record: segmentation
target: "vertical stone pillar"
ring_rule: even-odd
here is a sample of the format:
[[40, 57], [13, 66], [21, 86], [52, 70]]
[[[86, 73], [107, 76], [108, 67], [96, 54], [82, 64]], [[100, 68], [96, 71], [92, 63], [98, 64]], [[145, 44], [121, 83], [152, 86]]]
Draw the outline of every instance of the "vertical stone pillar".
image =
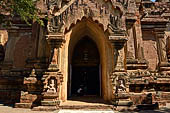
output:
[[113, 36], [109, 36], [109, 40], [111, 41], [113, 48], [113, 50], [114, 54], [113, 52], [114, 56], [114, 70], [113, 68], [114, 72], [124, 72], [125, 70], [126, 62], [125, 55], [126, 57], [125, 53], [125, 49], [124, 46], [127, 40], [125, 36], [124, 35], [120, 36], [116, 36], [117, 35]]
[[141, 27], [141, 23], [139, 19], [139, 17], [136, 22], [134, 24], [133, 30], [134, 36], [135, 42], [136, 40], [135, 44], [136, 42], [136, 50], [137, 48], [135, 55], [136, 53], [136, 59], [140, 60], [144, 60], [143, 49], [142, 51], [143, 47], [142, 32]]
[[115, 35], [109, 36], [109, 40], [111, 41], [113, 48], [114, 63], [113, 72], [111, 75], [112, 90], [112, 99], [111, 103], [115, 105], [116, 106], [128, 106], [132, 105], [132, 103], [129, 99], [129, 95], [128, 94], [129, 89], [128, 79], [126, 71], [126, 56], [125, 45], [127, 41], [126, 35], [125, 34], [121, 34], [119, 35]]
[[167, 62], [166, 51], [166, 39], [164, 38], [165, 32], [164, 34], [165, 29], [157, 28], [153, 29], [155, 30], [155, 34], [157, 42], [157, 46], [159, 59], [159, 63], [163, 62]]
[[127, 43], [127, 70], [133, 70], [135, 71], [137, 69], [147, 69], [148, 67], [147, 61], [145, 60], [143, 50], [143, 46], [142, 37], [141, 28], [139, 20], [137, 20], [132, 24], [131, 22], [131, 26], [129, 25], [130, 27], [128, 31], [129, 31], [129, 39]]
[[42, 95], [41, 106], [34, 108], [34, 110], [41, 110], [39, 109], [48, 110], [54, 110], [59, 108], [60, 101], [59, 98], [60, 88], [62, 84], [63, 80], [63, 75], [60, 69], [59, 68], [59, 57], [58, 59], [60, 52], [59, 54], [59, 49], [64, 41], [64, 37], [62, 33], [57, 33], [53, 34], [50, 34], [46, 36], [46, 39], [49, 45], [51, 50], [51, 54], [49, 60], [49, 65], [45, 73], [42, 77], [43, 85], [44, 85]]
[[169, 37], [165, 36], [165, 28], [155, 28], [155, 32], [157, 43], [157, 48], [159, 59], [159, 65], [158, 63], [159, 67], [159, 70], [160, 72], [165, 74], [166, 73], [170, 73], [170, 63], [168, 61], [168, 57], [167, 50], [168, 44], [167, 46], [168, 42], [168, 38]]
[[136, 50], [135, 49], [136, 47], [134, 46], [136, 46], [134, 37], [133, 28], [134, 22], [127, 22], [127, 23], [126, 27], [128, 36], [127, 47], [127, 60], [131, 59], [135, 59], [136, 53], [135, 55]]
[[50, 62], [49, 60], [50, 63], [49, 68], [51, 66], [55, 67], [54, 66], [57, 68], [59, 68], [59, 56], [60, 52], [59, 54], [59, 49], [61, 46], [64, 40], [64, 36], [61, 34], [57, 34], [59, 35], [47, 35], [47, 39], [46, 37], [48, 43], [50, 46], [51, 51], [50, 60], [49, 58]]
[[[127, 70], [130, 71], [136, 71], [138, 69], [146, 69], [148, 68], [148, 64], [144, 57], [143, 46], [142, 34], [141, 25], [139, 10], [136, 9], [139, 9], [140, 5], [140, 1], [136, 1], [135, 5], [133, 4], [130, 6], [128, 7], [130, 7], [128, 12], [131, 12], [128, 16], [127, 14], [126, 21], [127, 24], [126, 25], [128, 32], [129, 38], [128, 36], [127, 49]], [[130, 8], [131, 10], [133, 6], [133, 5], [137, 7], [137, 8], [134, 9], [132, 13], [131, 11]]]

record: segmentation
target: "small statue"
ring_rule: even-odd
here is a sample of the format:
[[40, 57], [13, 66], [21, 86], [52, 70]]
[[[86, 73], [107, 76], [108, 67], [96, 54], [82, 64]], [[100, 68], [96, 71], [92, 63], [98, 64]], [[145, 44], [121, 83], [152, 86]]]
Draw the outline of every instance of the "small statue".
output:
[[121, 15], [116, 15], [110, 14], [110, 24], [108, 24], [108, 28], [111, 30], [110, 33], [117, 32], [122, 32], [125, 30], [122, 30], [121, 25]]
[[110, 14], [110, 23], [112, 28], [116, 30], [118, 30], [120, 27], [120, 17], [119, 16], [115, 16], [112, 14]]
[[49, 10], [54, 10], [54, 8], [59, 9], [60, 9], [62, 4], [62, 0], [47, 0], [47, 5], [48, 3]]
[[119, 80], [118, 92], [125, 92], [126, 90], [126, 86], [125, 88], [124, 81], [123, 80]]
[[48, 32], [62, 32], [63, 31], [63, 27], [65, 23], [61, 16], [57, 16], [53, 18], [52, 17], [51, 21], [49, 21], [47, 26]]
[[47, 87], [47, 92], [56, 92], [55, 83], [55, 79], [50, 79]]
[[32, 69], [30, 76], [31, 77], [35, 77], [36, 76], [35, 71], [35, 69]]

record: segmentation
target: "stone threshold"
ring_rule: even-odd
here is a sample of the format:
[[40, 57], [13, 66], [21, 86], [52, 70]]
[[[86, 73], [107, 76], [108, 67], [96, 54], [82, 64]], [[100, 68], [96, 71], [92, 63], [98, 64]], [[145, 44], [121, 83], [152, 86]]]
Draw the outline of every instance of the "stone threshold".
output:
[[112, 105], [63, 105], [58, 108], [63, 109], [76, 110], [106, 110], [106, 109], [110, 110], [114, 109], [114, 106]]
[[110, 110], [59, 110], [59, 112], [57, 113], [114, 113], [114, 111]]

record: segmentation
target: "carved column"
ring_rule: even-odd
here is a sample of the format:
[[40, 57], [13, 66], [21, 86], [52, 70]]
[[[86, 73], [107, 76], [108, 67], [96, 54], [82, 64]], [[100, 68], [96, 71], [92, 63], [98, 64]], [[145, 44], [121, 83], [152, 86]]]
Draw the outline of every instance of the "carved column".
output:
[[[137, 20], [137, 21], [128, 22], [128, 23], [127, 27], [129, 32], [128, 31], [129, 39], [127, 45], [127, 70], [133, 70], [135, 71], [137, 69], [147, 69], [148, 67], [147, 61], [145, 60], [143, 51], [142, 36], [140, 23], [137, 23], [141, 20]], [[135, 23], [132, 23], [133, 22]]]
[[126, 14], [126, 27], [128, 31], [128, 35], [127, 50], [127, 70], [132, 71], [136, 71], [138, 69], [147, 69], [148, 67], [147, 61], [145, 60], [143, 50], [143, 42], [142, 38], [141, 21], [140, 23], [141, 19], [140, 14], [138, 8], [139, 10], [140, 4], [140, 3], [141, 2], [132, 0], [128, 2], [128, 12]]
[[59, 49], [62, 45], [62, 44], [64, 41], [64, 37], [62, 33], [59, 33], [55, 35], [47, 35], [46, 38], [49, 45], [50, 45], [51, 53], [49, 61], [50, 62], [49, 69], [51, 66], [54, 70], [55, 67], [55, 69], [59, 69], [59, 58], [60, 52], [59, 54]]
[[134, 21], [131, 20], [127, 18], [126, 21], [127, 21], [126, 26], [128, 36], [127, 47], [127, 60], [131, 59], [135, 59], [135, 51], [136, 53], [135, 48], [136, 48], [135, 45], [136, 47], [134, 35], [133, 31]]
[[50, 47], [51, 51], [51, 55], [49, 59], [49, 65], [45, 73], [42, 78], [43, 83], [44, 87], [43, 88], [41, 104], [43, 106], [40, 106], [36, 108], [34, 108], [34, 110], [45, 109], [43, 110], [51, 109], [49, 110], [54, 110], [59, 108], [60, 101], [59, 98], [60, 88], [62, 84], [63, 80], [63, 75], [59, 67], [59, 63], [58, 58], [60, 54], [59, 51], [59, 49], [64, 41], [64, 37], [62, 33], [56, 33], [54, 34], [50, 34], [46, 36], [46, 39]]
[[166, 72], [170, 73], [170, 63], [168, 61], [168, 57], [167, 50], [168, 44], [167, 46], [168, 42], [168, 38], [169, 37], [165, 36], [165, 31], [164, 33], [165, 29], [163, 28], [155, 28], [155, 33], [157, 41], [157, 48], [159, 59], [159, 71], [163, 73], [168, 73]]
[[155, 33], [157, 41], [157, 46], [158, 50], [159, 60], [160, 64], [162, 62], [167, 62], [166, 53], [166, 42], [164, 37], [165, 33], [164, 34], [165, 29], [157, 28], [153, 29], [155, 30]]
[[109, 36], [109, 40], [111, 41], [114, 51], [113, 49], [114, 54], [113, 52], [114, 56], [114, 70], [113, 68], [114, 72], [124, 72], [125, 70], [125, 64], [126, 66], [125, 57], [125, 50], [124, 46], [127, 40], [125, 36], [123, 34], [122, 36], [120, 35], [121, 36], [113, 35], [111, 36]]
[[119, 106], [125, 105], [123, 106], [128, 106], [132, 105], [132, 103], [129, 99], [128, 92], [130, 91], [128, 90], [129, 86], [128, 79], [126, 71], [126, 58], [125, 45], [127, 41], [126, 35], [124, 34], [115, 34], [117, 35], [113, 35], [109, 36], [109, 40], [111, 41], [113, 48], [114, 62], [114, 66], [113, 73], [111, 75], [112, 90], [112, 104], [116, 105], [117, 106], [121, 105]]

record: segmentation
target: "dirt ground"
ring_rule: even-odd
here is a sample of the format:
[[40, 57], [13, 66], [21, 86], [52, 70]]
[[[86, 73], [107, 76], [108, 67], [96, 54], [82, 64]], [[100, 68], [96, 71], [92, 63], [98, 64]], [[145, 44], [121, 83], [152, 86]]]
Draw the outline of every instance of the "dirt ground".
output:
[[[30, 109], [15, 108], [14, 108], [7, 106], [0, 106], [0, 113], [57, 113], [60, 111], [33, 111]], [[170, 108], [162, 108], [164, 109], [156, 110], [148, 110], [136, 112], [131, 112], [133, 111], [130, 112], [126, 111], [122, 112], [114, 111], [114, 113], [170, 113]], [[70, 112], [62, 112], [65, 113], [73, 113], [74, 111], [73, 110]], [[83, 112], [79, 111], [78, 113], [86, 113], [82, 111]], [[94, 113], [96, 113], [94, 112], [96, 111], [92, 112]], [[97, 113], [98, 113], [100, 112], [96, 112]], [[101, 113], [105, 113], [103, 112], [102, 112]]]

